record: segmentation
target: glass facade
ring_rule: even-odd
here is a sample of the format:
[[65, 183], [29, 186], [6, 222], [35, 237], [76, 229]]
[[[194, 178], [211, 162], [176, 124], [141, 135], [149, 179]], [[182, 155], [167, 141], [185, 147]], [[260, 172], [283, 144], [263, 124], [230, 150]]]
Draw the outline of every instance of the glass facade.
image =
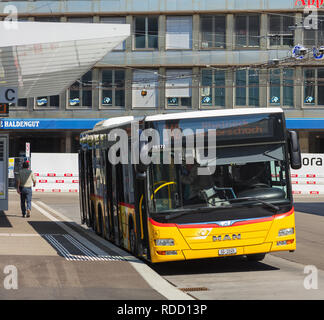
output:
[[203, 15], [200, 19], [201, 47], [202, 49], [215, 48], [226, 48], [226, 15]]
[[72, 108], [75, 107], [82, 107], [91, 108], [92, 106], [92, 71], [89, 71], [78, 80], [71, 86], [69, 90], [68, 101], [68, 106]]
[[101, 100], [101, 105], [107, 107], [125, 107], [125, 71], [123, 70], [103, 69], [101, 73], [101, 93], [102, 91]]
[[225, 107], [225, 101], [226, 91], [225, 84], [226, 74], [226, 70], [218, 69], [202, 69], [201, 80], [201, 89], [200, 102], [201, 106], [206, 107]]

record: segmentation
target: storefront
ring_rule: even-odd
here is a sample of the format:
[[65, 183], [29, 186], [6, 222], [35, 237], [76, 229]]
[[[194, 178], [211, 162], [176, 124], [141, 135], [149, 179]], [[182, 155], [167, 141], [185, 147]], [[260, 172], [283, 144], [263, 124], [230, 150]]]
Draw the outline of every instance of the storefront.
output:
[[88, 130], [93, 128], [95, 124], [104, 119], [1, 119], [1, 130], [5, 133], [9, 133], [10, 140], [9, 145], [9, 157], [15, 157], [24, 156], [25, 152], [26, 143], [29, 142], [31, 152], [55, 153], [62, 152], [77, 152], [79, 145], [79, 136], [82, 131]]
[[301, 149], [302, 153], [324, 153], [324, 118], [289, 118], [285, 121], [287, 121], [287, 128], [295, 130], [298, 132]]

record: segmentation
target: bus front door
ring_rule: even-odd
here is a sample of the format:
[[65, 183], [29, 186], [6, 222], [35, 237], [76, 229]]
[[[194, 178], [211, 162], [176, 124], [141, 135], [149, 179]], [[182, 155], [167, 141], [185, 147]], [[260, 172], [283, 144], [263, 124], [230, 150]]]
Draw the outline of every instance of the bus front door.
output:
[[118, 192], [118, 179], [116, 179], [116, 167], [117, 166], [109, 164], [111, 165], [111, 188], [112, 192], [111, 196], [112, 196], [111, 202], [112, 214], [114, 242], [117, 244], [115, 245], [120, 245], [120, 232], [119, 219]]

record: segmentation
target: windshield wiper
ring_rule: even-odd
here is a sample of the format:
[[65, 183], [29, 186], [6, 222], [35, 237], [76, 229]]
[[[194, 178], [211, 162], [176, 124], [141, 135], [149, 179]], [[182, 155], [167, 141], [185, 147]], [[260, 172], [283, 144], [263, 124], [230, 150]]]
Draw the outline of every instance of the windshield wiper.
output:
[[[196, 212], [207, 212], [216, 208], [214, 207], [205, 207], [201, 208], [189, 209], [184, 209], [179, 211], [175, 213], [171, 213], [162, 217], [167, 220], [179, 217], [185, 215], [189, 213]], [[164, 213], [166, 212], [162, 212], [160, 213]]]
[[[184, 209], [177, 212], [171, 211], [174, 212], [164, 216], [162, 217], [166, 220], [167, 220], [179, 217], [185, 215], [189, 213], [195, 212], [199, 213], [200, 212], [208, 212], [208, 211], [216, 209], [220, 207], [210, 206], [212, 207], [207, 207], [188, 209]], [[232, 202], [249, 201], [253, 201], [258, 202], [276, 211], [279, 211], [279, 207], [273, 204], [267, 202], [261, 199], [254, 197], [243, 197], [241, 198], [237, 198], [229, 199], [226, 201]], [[171, 210], [169, 211], [162, 212], [159, 214], [167, 213], [165, 212], [170, 212]]]
[[280, 208], [277, 206], [273, 204], [267, 202], [261, 199], [254, 197], [242, 197], [240, 198], [228, 199], [229, 202], [233, 202], [248, 201], [252, 201], [259, 202], [264, 205], [276, 211], [279, 211]]

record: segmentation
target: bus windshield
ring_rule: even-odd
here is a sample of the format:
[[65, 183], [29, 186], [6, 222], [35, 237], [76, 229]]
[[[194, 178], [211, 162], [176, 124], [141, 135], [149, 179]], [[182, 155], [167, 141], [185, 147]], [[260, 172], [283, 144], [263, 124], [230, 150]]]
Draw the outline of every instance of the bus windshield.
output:
[[[217, 148], [216, 157], [203, 163], [196, 159], [190, 164], [186, 163], [185, 159], [179, 164], [171, 158], [171, 164], [150, 164], [150, 192], [149, 197], [150, 209], [151, 213], [166, 213], [196, 209], [200, 208], [213, 209], [228, 207], [235, 205], [244, 205], [245, 201], [236, 201], [242, 199], [248, 202], [253, 198], [271, 203], [289, 199], [287, 188], [289, 184], [285, 151], [285, 145], [281, 143], [236, 146], [232, 146]], [[162, 158], [162, 150], [155, 150], [152, 157]], [[199, 174], [199, 168], [205, 169], [203, 174]]]

